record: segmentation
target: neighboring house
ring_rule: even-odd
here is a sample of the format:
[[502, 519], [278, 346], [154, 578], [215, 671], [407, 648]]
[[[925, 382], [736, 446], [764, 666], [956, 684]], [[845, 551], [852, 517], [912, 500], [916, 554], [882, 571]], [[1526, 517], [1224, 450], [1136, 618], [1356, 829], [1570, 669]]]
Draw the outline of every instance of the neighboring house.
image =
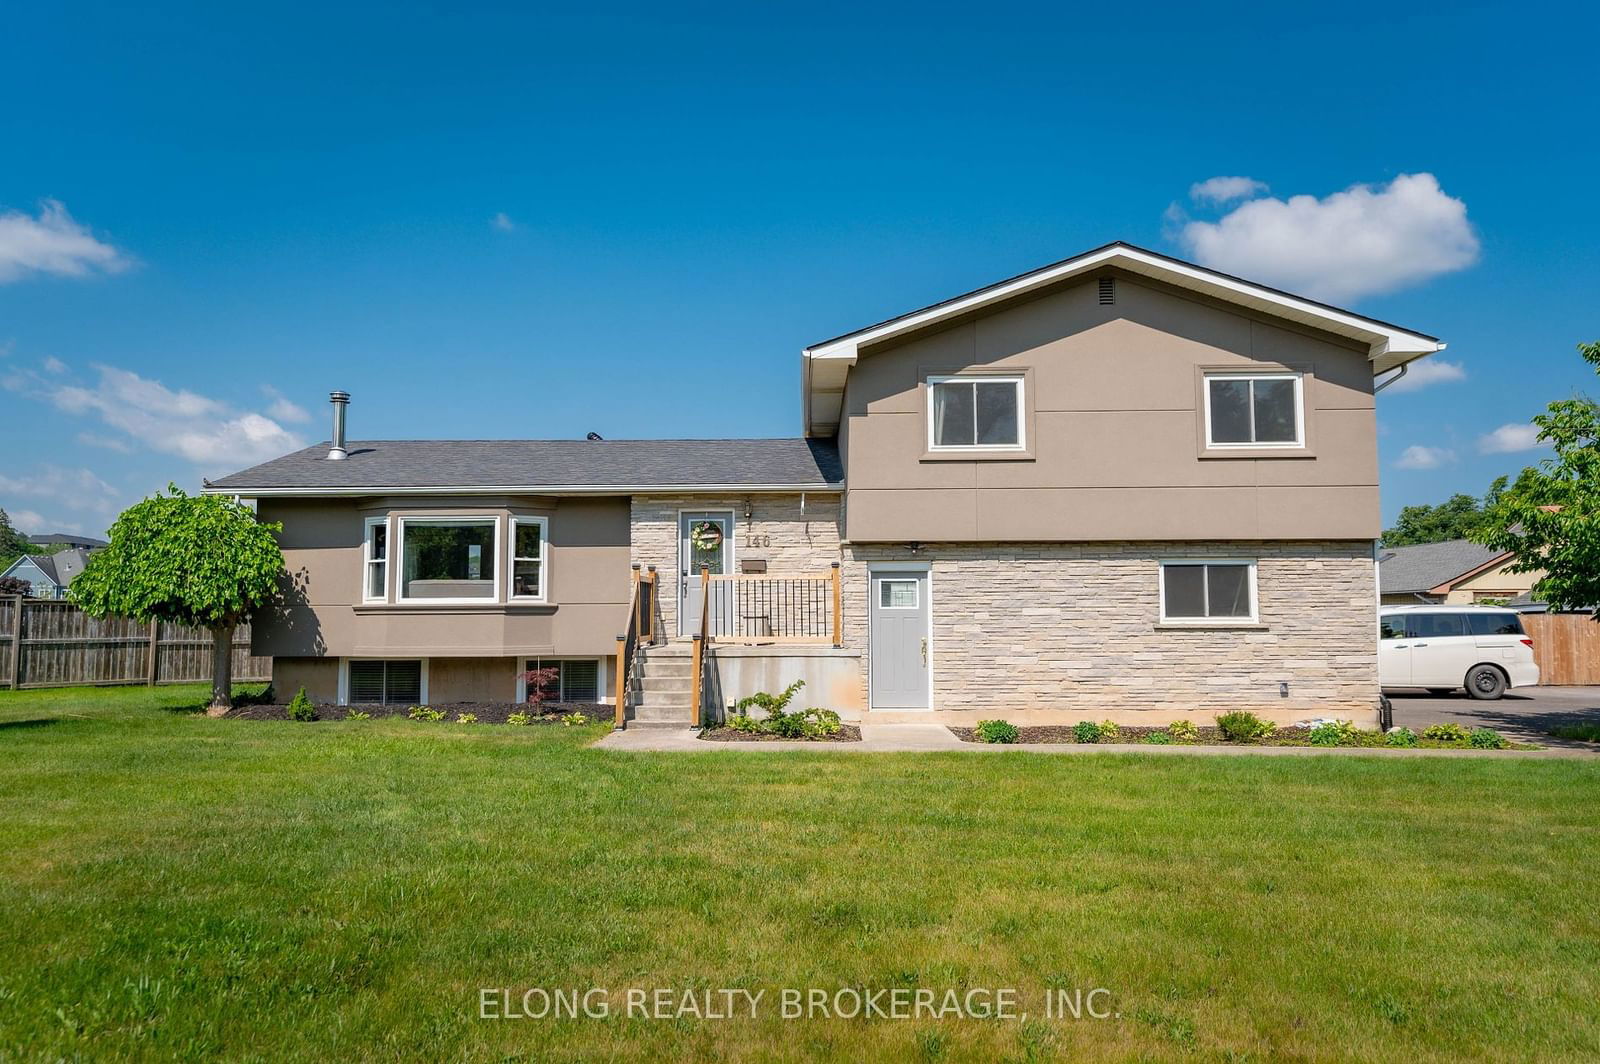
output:
[[32, 596], [38, 598], [63, 598], [72, 582], [84, 568], [91, 551], [77, 548], [69, 548], [52, 554], [23, 555], [11, 563], [0, 576], [20, 579], [32, 585]]
[[275, 684], [332, 700], [502, 700], [520, 697], [523, 669], [556, 662], [567, 700], [615, 699], [617, 635], [629, 631], [634, 565], [660, 573], [652, 615], [667, 644], [643, 647], [624, 684], [630, 719], [688, 721], [687, 638], [705, 627], [713, 639], [706, 708], [806, 677], [799, 702], [885, 719], [1078, 721], [1156, 722], [1241, 707], [1287, 721], [1314, 713], [1375, 720], [1378, 490], [1373, 378], [1444, 347], [1437, 339], [1130, 246], [1117, 243], [805, 349], [800, 370], [804, 439], [609, 441], [344, 441], [342, 393], [335, 393], [336, 439], [219, 480], [205, 490], [253, 500], [262, 519], [283, 522], [282, 546], [295, 586], [287, 604], [255, 623], [255, 652], [275, 657]]
[[107, 541], [82, 535], [57, 533], [26, 537], [29, 543], [43, 547], [78, 548], [90, 551], [108, 546]]
[[1490, 549], [1464, 539], [1380, 549], [1380, 602], [1387, 604], [1447, 603], [1460, 604], [1491, 602], [1524, 605], [1531, 602], [1530, 589], [1545, 574], [1541, 571], [1518, 573], [1507, 571], [1516, 558], [1513, 553]]

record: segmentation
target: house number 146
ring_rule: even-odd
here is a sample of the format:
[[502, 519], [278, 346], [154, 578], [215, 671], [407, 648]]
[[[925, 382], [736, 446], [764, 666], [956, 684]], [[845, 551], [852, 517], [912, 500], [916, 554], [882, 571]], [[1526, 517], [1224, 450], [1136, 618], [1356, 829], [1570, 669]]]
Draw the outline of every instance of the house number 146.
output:
[[748, 534], [743, 538], [742, 547], [747, 549], [752, 548], [760, 548], [770, 546], [770, 535], [762, 534]]

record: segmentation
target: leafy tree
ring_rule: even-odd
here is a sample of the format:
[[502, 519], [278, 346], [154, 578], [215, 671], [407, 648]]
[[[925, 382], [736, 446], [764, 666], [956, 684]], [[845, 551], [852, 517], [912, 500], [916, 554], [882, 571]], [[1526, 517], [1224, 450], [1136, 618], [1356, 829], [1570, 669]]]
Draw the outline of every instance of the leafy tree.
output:
[[168, 621], [211, 630], [213, 637], [213, 694], [208, 712], [218, 716], [231, 706], [231, 646], [235, 627], [276, 596], [286, 573], [275, 535], [283, 526], [258, 522], [249, 507], [220, 496], [187, 496], [173, 484], [167, 494], [150, 497], [122, 512], [110, 530], [110, 545], [92, 555], [70, 588], [70, 597], [92, 616], [119, 615], [146, 621]]
[[[1582, 395], [1548, 404], [1547, 412], [1532, 418], [1540, 430], [1538, 439], [1552, 446], [1556, 456], [1522, 472], [1512, 487], [1500, 496], [1472, 538], [1489, 547], [1517, 552], [1510, 572], [1544, 571], [1546, 575], [1534, 584], [1533, 591], [1554, 609], [1582, 609], [1600, 606], [1600, 403]], [[1600, 374], [1600, 346], [1600, 342], [1577, 345], [1581, 356]]]
[[9, 516], [0, 508], [0, 569], [7, 567], [21, 555], [36, 552], [25, 537], [12, 526]]
[[1383, 546], [1394, 547], [1470, 538], [1483, 523], [1486, 514], [1497, 502], [1506, 488], [1508, 478], [1503, 476], [1494, 481], [1481, 501], [1466, 493], [1458, 493], [1442, 504], [1409, 506], [1402, 509], [1394, 527], [1383, 531], [1382, 538]]

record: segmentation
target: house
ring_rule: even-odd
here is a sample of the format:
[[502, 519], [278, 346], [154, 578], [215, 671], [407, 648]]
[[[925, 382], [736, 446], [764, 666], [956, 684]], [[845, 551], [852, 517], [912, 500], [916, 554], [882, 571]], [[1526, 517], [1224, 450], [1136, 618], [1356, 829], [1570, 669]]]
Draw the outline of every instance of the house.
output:
[[1465, 604], [1489, 602], [1521, 605], [1531, 603], [1531, 587], [1545, 574], [1541, 571], [1517, 573], [1507, 571], [1515, 560], [1515, 554], [1485, 547], [1467, 540], [1451, 541], [1382, 548], [1380, 555], [1380, 601], [1384, 604], [1444, 603]]
[[0, 574], [0, 578], [10, 577], [22, 580], [33, 586], [32, 597], [56, 599], [65, 597], [68, 588], [84, 567], [92, 551], [86, 549], [73, 547], [50, 554], [31, 554], [18, 557]]
[[28, 537], [28, 542], [38, 546], [59, 548], [68, 547], [86, 550], [94, 550], [109, 546], [106, 540], [76, 534], [56, 533]]
[[254, 503], [262, 520], [278, 521], [293, 586], [284, 604], [254, 625], [255, 653], [274, 656], [275, 683], [329, 700], [450, 701], [518, 698], [529, 666], [555, 664], [565, 701], [616, 701], [630, 721], [686, 722], [743, 695], [807, 679], [803, 702], [877, 720], [1069, 722], [1087, 718], [1149, 723], [1242, 707], [1284, 722], [1314, 713], [1375, 721], [1378, 498], [1374, 379], [1444, 347], [1438, 339], [1118, 242], [806, 348], [801, 357], [802, 438], [760, 440], [544, 441], [345, 440], [345, 393], [334, 393], [334, 439], [206, 485]]

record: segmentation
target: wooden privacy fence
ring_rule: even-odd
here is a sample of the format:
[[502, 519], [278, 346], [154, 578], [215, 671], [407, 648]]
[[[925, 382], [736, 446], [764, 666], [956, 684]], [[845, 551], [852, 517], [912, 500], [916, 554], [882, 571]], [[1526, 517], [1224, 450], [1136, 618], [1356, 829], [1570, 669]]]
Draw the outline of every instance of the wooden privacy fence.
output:
[[1535, 660], [1540, 670], [1540, 684], [1545, 685], [1600, 685], [1600, 625], [1590, 614], [1525, 614], [1521, 617], [1527, 636], [1533, 640]]
[[[212, 638], [209, 631], [169, 623], [145, 624], [126, 618], [91, 618], [72, 602], [0, 597], [0, 688], [19, 689], [83, 685], [168, 684], [211, 681]], [[263, 682], [271, 679], [271, 658], [250, 655], [250, 628], [246, 625], [236, 628], [232, 650], [233, 679], [237, 682]]]

